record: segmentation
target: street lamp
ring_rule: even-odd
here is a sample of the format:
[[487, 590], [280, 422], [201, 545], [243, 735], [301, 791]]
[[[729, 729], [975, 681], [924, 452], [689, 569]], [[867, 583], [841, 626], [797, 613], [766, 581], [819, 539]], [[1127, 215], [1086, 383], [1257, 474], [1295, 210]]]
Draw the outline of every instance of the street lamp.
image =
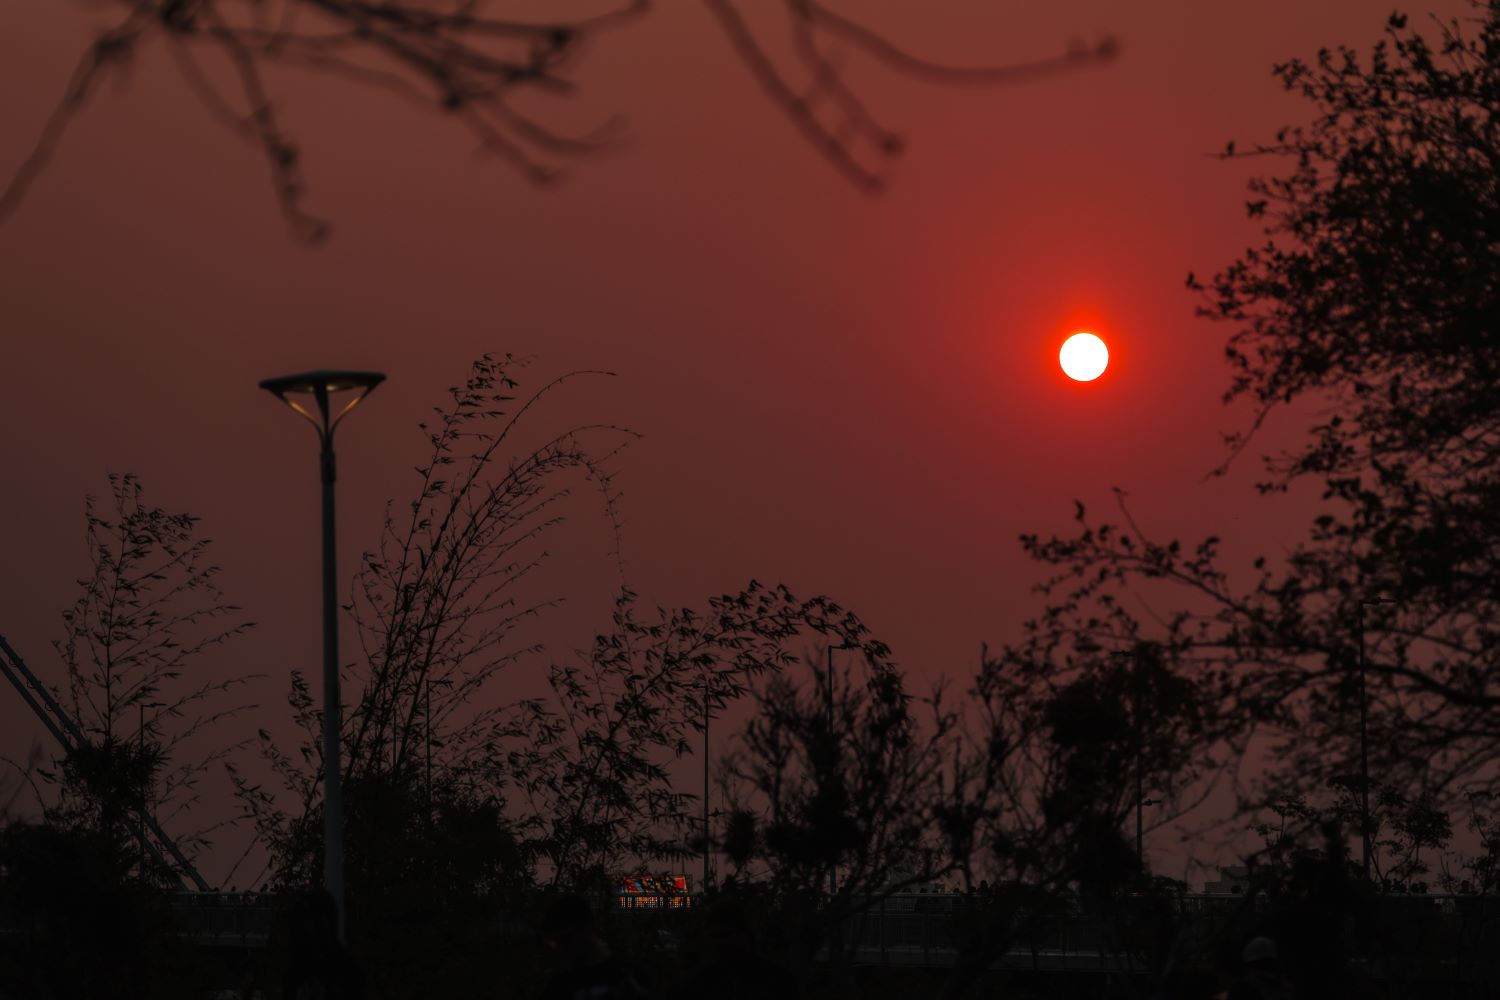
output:
[[[344, 940], [346, 927], [343, 885], [343, 845], [340, 747], [341, 713], [338, 643], [334, 484], [336, 479], [333, 434], [341, 420], [385, 378], [384, 373], [319, 370], [261, 380], [260, 385], [313, 424], [319, 436], [322, 492], [323, 648], [324, 711], [323, 728], [325, 779], [325, 847], [324, 882], [337, 907], [339, 939]], [[330, 410], [331, 395], [353, 393], [336, 413]]]
[[703, 840], [702, 877], [701, 892], [708, 893], [711, 878], [710, 805], [710, 723], [709, 680], [706, 668], [701, 679], [702, 686], [703, 734], [703, 810], [702, 824]]
[[1358, 612], [1358, 654], [1360, 721], [1360, 772], [1362, 860], [1364, 878], [1368, 882], [1371, 877], [1371, 838], [1369, 804], [1369, 776], [1367, 742], [1367, 713], [1365, 631], [1365, 608], [1396, 604], [1393, 600], [1382, 598], [1360, 600]]
[[[840, 763], [840, 759], [836, 726], [835, 697], [835, 680], [833, 656], [835, 649], [841, 650], [862, 649], [858, 643], [851, 643], [846, 640], [838, 646], [828, 645], [826, 649], [828, 679], [826, 692], [829, 738], [832, 755], [830, 766], [837, 769]], [[830, 897], [837, 894], [837, 857], [835, 856], [830, 869]]]

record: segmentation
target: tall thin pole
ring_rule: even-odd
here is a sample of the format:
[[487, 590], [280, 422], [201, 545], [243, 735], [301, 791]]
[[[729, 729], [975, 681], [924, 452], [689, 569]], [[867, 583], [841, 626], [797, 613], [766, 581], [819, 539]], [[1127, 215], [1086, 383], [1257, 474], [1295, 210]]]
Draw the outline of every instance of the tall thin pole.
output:
[[1138, 645], [1134, 655], [1133, 708], [1135, 735], [1135, 770], [1136, 784], [1135, 819], [1136, 849], [1138, 865], [1143, 875], [1145, 871], [1143, 841], [1144, 769], [1144, 714], [1142, 710], [1144, 676], [1142, 651]]
[[432, 726], [431, 699], [432, 679], [429, 671], [425, 678], [425, 694], [426, 750], [425, 773], [427, 807], [429, 822], [432, 822]]
[[335, 522], [335, 460], [331, 429], [321, 436], [320, 466], [322, 487], [323, 636], [324, 670], [325, 851], [324, 882], [337, 907], [339, 940], [346, 940], [344, 885], [341, 765], [341, 707], [338, 644], [337, 576]]
[[[137, 816], [137, 836], [139, 847], [139, 869], [140, 877], [144, 880], [146, 872], [145, 831], [145, 789], [142, 788], [142, 807]], [[139, 766], [143, 767], [145, 762], [144, 702], [138, 702], [138, 746]]]
[[1136, 782], [1135, 809], [1135, 839], [1138, 865], [1143, 873], [1145, 872], [1143, 838], [1144, 776], [1144, 717], [1142, 709], [1144, 676], [1142, 647], [1138, 644], [1131, 651], [1119, 650], [1109, 654], [1121, 663], [1128, 659], [1132, 665], [1131, 683], [1132, 699], [1131, 713], [1134, 731], [1134, 767]]
[[[342, 725], [338, 647], [338, 620], [335, 497], [336, 466], [332, 438], [341, 420], [386, 378], [382, 372], [321, 370], [260, 380], [258, 384], [315, 426], [319, 435], [322, 527], [324, 693], [323, 716], [324, 815], [324, 884], [335, 905], [339, 942], [347, 941], [347, 914], [344, 895], [344, 865], [341, 742]], [[358, 390], [336, 414], [330, 414], [330, 394]], [[316, 414], [288, 394], [298, 397], [312, 396], [316, 404]]]
[[705, 673], [703, 684], [703, 828], [702, 891], [707, 892], [711, 879], [710, 856], [710, 827], [709, 823], [710, 811], [709, 807], [710, 737], [709, 727], [710, 723], [707, 677]]
[[1141, 723], [1138, 709], [1137, 714], [1136, 773], [1136, 800], [1135, 817], [1136, 848], [1138, 864], [1143, 874], [1145, 871], [1143, 844], [1143, 810], [1144, 800], [1143, 777], [1143, 765]]
[[1371, 877], [1371, 854], [1369, 796], [1369, 781], [1367, 729], [1366, 661], [1364, 627], [1364, 613], [1366, 602], [1361, 601], [1358, 614], [1358, 651], [1360, 718], [1360, 748], [1362, 861], [1364, 878], [1368, 882]]
[[[835, 713], [835, 698], [833, 652], [833, 648], [830, 644], [826, 649], [828, 681], [827, 686], [827, 703], [829, 738], [831, 754], [830, 766], [836, 769], [839, 765]], [[830, 896], [837, 895], [837, 857], [835, 856], [830, 866]]]

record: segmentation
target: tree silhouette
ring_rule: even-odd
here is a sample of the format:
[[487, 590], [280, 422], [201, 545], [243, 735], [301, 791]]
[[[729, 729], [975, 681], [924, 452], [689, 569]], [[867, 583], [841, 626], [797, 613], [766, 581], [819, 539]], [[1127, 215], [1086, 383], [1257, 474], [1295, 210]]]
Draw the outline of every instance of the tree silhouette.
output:
[[[1065, 643], [1044, 648], [1024, 643], [985, 654], [966, 700], [970, 708], [963, 727], [969, 747], [967, 762], [959, 769], [966, 791], [961, 801], [971, 817], [969, 839], [958, 845], [965, 886], [987, 881], [990, 891], [976, 894], [954, 929], [958, 952], [943, 995], [959, 996], [1012, 945], [1034, 944], [1063, 916], [1087, 913], [1103, 917], [1118, 935], [1141, 922], [1140, 908], [1121, 905], [1122, 894], [1156, 891], [1131, 834], [1139, 794], [1152, 797], [1154, 825], [1182, 815], [1202, 801], [1204, 777], [1218, 770], [1211, 705], [1167, 649], [1148, 643], [1117, 650]], [[1123, 950], [1128, 943], [1118, 938], [1113, 947]]]
[[[1381, 785], [1371, 790], [1372, 863], [1374, 882], [1393, 892], [1422, 892], [1431, 887], [1456, 892], [1460, 877], [1448, 869], [1442, 854], [1453, 838], [1452, 818], [1430, 795], [1409, 796], [1397, 788]], [[1324, 845], [1308, 846], [1308, 836], [1321, 836], [1325, 830], [1344, 831], [1357, 829], [1361, 819], [1360, 786], [1354, 779], [1335, 783], [1331, 800], [1324, 805], [1299, 796], [1271, 804], [1269, 817], [1258, 818], [1250, 827], [1264, 839], [1264, 848], [1250, 857], [1252, 862], [1284, 873], [1295, 862], [1324, 853]], [[1440, 864], [1435, 872], [1431, 862], [1435, 860]]]
[[[65, 703], [85, 739], [42, 775], [57, 784], [58, 800], [46, 804], [49, 817], [65, 826], [86, 828], [123, 843], [131, 839], [136, 809], [148, 801], [165, 824], [181, 821], [199, 801], [199, 782], [233, 753], [234, 743], [202, 746], [201, 737], [222, 721], [247, 707], [225, 699], [252, 678], [219, 676], [205, 660], [214, 648], [232, 640], [253, 627], [217, 588], [218, 567], [208, 563], [209, 540], [198, 536], [197, 518], [146, 504], [140, 481], [132, 475], [110, 476], [110, 507], [102, 513], [93, 497], [86, 504], [86, 539], [91, 559], [91, 574], [79, 580], [80, 595], [64, 616], [64, 637], [55, 644], [67, 675]], [[183, 831], [182, 847], [201, 846], [206, 829]]]
[[703, 719], [746, 693], [752, 680], [781, 670], [793, 660], [786, 646], [812, 633], [864, 648], [877, 664], [888, 655], [855, 615], [824, 597], [798, 598], [785, 588], [751, 581], [741, 592], [711, 598], [702, 612], [687, 608], [640, 616], [628, 591], [619, 599], [612, 632], [598, 637], [584, 665], [554, 667], [549, 674], [551, 697], [524, 701], [515, 720], [516, 749], [506, 756], [503, 774], [507, 783], [523, 794], [524, 827], [536, 831], [534, 843], [552, 869], [551, 884], [558, 886], [592, 885], [626, 863], [680, 858], [693, 853], [689, 840], [702, 837], [696, 796], [677, 791], [667, 765], [690, 752], [689, 734], [702, 731]]
[[64, 637], [55, 643], [66, 677], [55, 699], [72, 721], [68, 745], [47, 764], [39, 747], [23, 771], [21, 786], [34, 792], [43, 811], [37, 820], [11, 815], [12, 794], [0, 818], [0, 995], [33, 997], [186, 997], [202, 993], [202, 963], [173, 932], [167, 897], [159, 890], [176, 882], [154, 848], [148, 853], [143, 811], [159, 817], [189, 858], [214, 829], [190, 826], [203, 778], [236, 748], [232, 742], [211, 743], [217, 725], [247, 707], [231, 698], [247, 678], [215, 674], [211, 653], [252, 627], [217, 588], [218, 568], [209, 562], [209, 541], [199, 535], [197, 518], [150, 505], [136, 476], [111, 476], [108, 503], [87, 499], [84, 517], [91, 570], [79, 582], [79, 597], [64, 615]]
[[[1137, 776], [1170, 816], [1192, 805], [1196, 778], [1217, 763], [1202, 749], [1208, 725], [1195, 689], [1149, 647], [1127, 662], [1097, 652], [1071, 660], [1027, 661], [1012, 650], [985, 656], [964, 697], [950, 702], [940, 688], [922, 699], [908, 695], [901, 672], [887, 661], [837, 671], [831, 694], [818, 656], [807, 658], [808, 685], [795, 667], [770, 677], [721, 772], [729, 808], [717, 844], [735, 868], [729, 885], [765, 910], [788, 958], [805, 971], [821, 946], [836, 977], [852, 958], [846, 945], [860, 939], [864, 919], [892, 895], [938, 882], [965, 889], [951, 929], [956, 958], [941, 994], [961, 997], [997, 958], [1081, 906], [1106, 909], [1123, 892], [1146, 884], [1125, 824], [1136, 808]], [[1116, 914], [1125, 925], [1134, 911]]]
[[[1360, 702], [1368, 697], [1370, 773], [1382, 785], [1454, 804], [1467, 786], [1494, 789], [1500, 744], [1500, 680], [1490, 666], [1499, 648], [1496, 579], [1500, 408], [1491, 389], [1500, 364], [1497, 286], [1500, 218], [1493, 168], [1500, 155], [1500, 4], [1477, 4], [1468, 22], [1439, 23], [1432, 42], [1396, 14], [1368, 58], [1343, 47], [1277, 67], [1284, 86], [1313, 104], [1312, 121], [1280, 131], [1273, 142], [1229, 154], [1285, 164], [1286, 171], [1253, 181], [1249, 217], [1263, 221], [1266, 239], [1209, 280], [1188, 279], [1203, 298], [1202, 314], [1232, 327], [1226, 350], [1234, 374], [1225, 401], [1254, 406], [1249, 428], [1231, 438], [1228, 465], [1275, 411], [1311, 424], [1300, 444], [1266, 459], [1260, 491], [1318, 490], [1322, 508], [1284, 559], [1257, 559], [1247, 576], [1230, 574], [1216, 536], [1195, 545], [1148, 536], [1123, 507], [1120, 524], [1097, 524], [1080, 507], [1076, 534], [1023, 540], [1031, 556], [1054, 569], [1051, 607], [1030, 625], [1037, 646], [1080, 631], [1106, 643], [1154, 632], [1197, 672], [1234, 725], [1220, 733], [1242, 749], [1254, 731], [1280, 737], [1273, 750], [1285, 766], [1252, 797], [1258, 803], [1326, 789], [1360, 771]], [[1156, 623], [1142, 620], [1122, 598], [1133, 591], [1179, 609]]]
[[[308, 211], [300, 145], [285, 130], [267, 72], [285, 66], [352, 80], [450, 116], [475, 137], [483, 151], [502, 159], [533, 183], [556, 180], [564, 165], [618, 140], [622, 124], [616, 119], [578, 135], [548, 125], [536, 102], [570, 97], [578, 88], [571, 72], [589, 47], [649, 15], [650, 0], [623, 0], [596, 13], [527, 21], [493, 13], [479, 0], [289, 0], [273, 5], [257, 0], [112, 0], [121, 17], [87, 47], [32, 152], [0, 196], [0, 221], [11, 212], [55, 151], [68, 125], [107, 78], [124, 72], [138, 51], [154, 40], [164, 44], [187, 87], [220, 123], [260, 150], [265, 157], [280, 210], [297, 238], [316, 242], [328, 233], [328, 224]], [[792, 36], [791, 51], [783, 53], [744, 0], [702, 0], [755, 80], [813, 147], [847, 178], [872, 192], [884, 186], [884, 168], [904, 147], [900, 135], [878, 122], [842, 69], [842, 53], [854, 52], [898, 73], [953, 84], [1007, 83], [1109, 61], [1116, 51], [1112, 38], [1032, 62], [978, 67], [951, 66], [911, 54], [858, 17], [842, 14], [817, 0], [781, 0], [769, 6]]]
[[720, 764], [720, 780], [728, 806], [719, 843], [734, 869], [731, 880], [742, 892], [747, 884], [779, 910], [782, 938], [795, 965], [806, 967], [819, 947], [825, 944], [836, 975], [848, 975], [846, 942], [883, 898], [939, 881], [960, 867], [951, 845], [965, 836], [951, 828], [963, 815], [951, 768], [960, 749], [957, 714], [945, 703], [940, 689], [919, 700], [907, 693], [902, 673], [883, 656], [866, 658], [858, 647], [839, 651], [842, 666], [835, 666], [832, 649], [818, 650], [766, 680], [753, 694], [753, 713], [734, 740], [734, 749]]

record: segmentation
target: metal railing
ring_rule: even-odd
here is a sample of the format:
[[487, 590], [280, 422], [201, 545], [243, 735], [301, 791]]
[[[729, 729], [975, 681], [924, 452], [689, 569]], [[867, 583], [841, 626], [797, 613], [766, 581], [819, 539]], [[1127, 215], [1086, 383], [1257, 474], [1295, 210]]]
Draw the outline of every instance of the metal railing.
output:
[[219, 947], [256, 948], [265, 946], [269, 940], [277, 911], [277, 895], [267, 893], [234, 892], [174, 892], [171, 903], [173, 921], [178, 934], [199, 945]]

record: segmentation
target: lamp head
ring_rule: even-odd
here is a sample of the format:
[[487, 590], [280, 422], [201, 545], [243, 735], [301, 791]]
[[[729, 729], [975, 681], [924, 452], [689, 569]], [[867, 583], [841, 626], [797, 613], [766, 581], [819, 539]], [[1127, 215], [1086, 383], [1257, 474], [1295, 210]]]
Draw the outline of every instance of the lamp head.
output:
[[[341, 419], [386, 378], [384, 373], [323, 369], [264, 379], [258, 384], [314, 424], [322, 437], [328, 437]], [[353, 392], [352, 398], [335, 414], [330, 415], [329, 399], [333, 394]], [[317, 416], [303, 403], [308, 397], [316, 404]]]
[[260, 387], [274, 393], [281, 399], [288, 393], [332, 393], [354, 389], [371, 390], [386, 378], [383, 373], [324, 369], [265, 379], [259, 383]]

